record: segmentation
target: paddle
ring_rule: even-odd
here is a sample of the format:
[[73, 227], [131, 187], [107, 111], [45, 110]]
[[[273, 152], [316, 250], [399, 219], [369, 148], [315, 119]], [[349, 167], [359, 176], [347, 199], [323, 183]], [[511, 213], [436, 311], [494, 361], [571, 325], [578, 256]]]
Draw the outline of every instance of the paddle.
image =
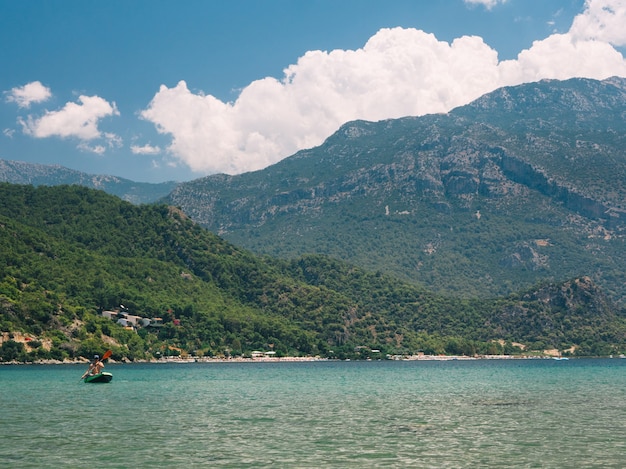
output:
[[[100, 359], [100, 361], [103, 361], [109, 358], [112, 354], [112, 350], [107, 350], [104, 354]], [[83, 380], [87, 375], [89, 371], [88, 369], [79, 380]]]

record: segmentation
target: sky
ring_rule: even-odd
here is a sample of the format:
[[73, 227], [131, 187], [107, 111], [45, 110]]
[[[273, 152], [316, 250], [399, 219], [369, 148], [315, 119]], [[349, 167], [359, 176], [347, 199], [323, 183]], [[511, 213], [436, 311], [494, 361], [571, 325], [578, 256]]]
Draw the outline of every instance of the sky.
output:
[[0, 159], [63, 166], [88, 173], [112, 175], [142, 182], [187, 181], [215, 173], [239, 174], [264, 168], [304, 149], [320, 145], [345, 122], [360, 119], [372, 121], [450, 111], [500, 87], [548, 79], [583, 77], [599, 79], [626, 75], [626, 0], [65, 0], [0, 0]]

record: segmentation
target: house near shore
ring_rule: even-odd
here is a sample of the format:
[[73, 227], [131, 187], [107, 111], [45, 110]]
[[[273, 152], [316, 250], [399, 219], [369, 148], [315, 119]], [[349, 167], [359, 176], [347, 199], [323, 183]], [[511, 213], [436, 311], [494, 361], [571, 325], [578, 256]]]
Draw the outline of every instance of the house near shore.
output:
[[[124, 312], [120, 312], [118, 316], [119, 318], [117, 322], [121, 324], [123, 322], [124, 322], [126, 326], [131, 325], [135, 327], [138, 327], [142, 325], [141, 321], [143, 318], [139, 316], [129, 314]], [[148, 318], [148, 322], [149, 324], [149, 320]]]
[[101, 315], [111, 320], [117, 320], [118, 316], [118, 312], [116, 311], [102, 311]]
[[111, 320], [116, 321], [116, 323], [128, 329], [136, 330], [140, 328], [149, 327], [160, 327], [163, 325], [162, 318], [148, 318], [136, 315], [133, 315], [124, 311], [102, 311], [101, 315]]
[[277, 352], [273, 351], [265, 351], [267, 352], [259, 351], [252, 351], [251, 354], [251, 358], [255, 359], [256, 358], [274, 358]]

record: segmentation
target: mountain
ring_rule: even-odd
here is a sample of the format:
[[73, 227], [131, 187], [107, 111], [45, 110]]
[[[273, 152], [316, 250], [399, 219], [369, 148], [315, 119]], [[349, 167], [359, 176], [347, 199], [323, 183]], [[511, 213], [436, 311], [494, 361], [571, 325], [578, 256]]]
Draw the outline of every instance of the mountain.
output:
[[35, 186], [44, 185], [48, 186], [63, 185], [78, 185], [95, 189], [99, 189], [135, 204], [151, 203], [164, 197], [171, 192], [177, 184], [176, 182], [168, 182], [155, 184], [149, 183], [140, 183], [113, 176], [93, 175], [73, 170], [57, 165], [45, 165], [0, 159], [0, 182], [7, 182], [17, 184], [31, 184]]
[[[190, 353], [215, 356], [248, 355], [254, 350], [273, 350], [278, 355], [313, 355], [364, 358], [380, 352], [392, 354], [414, 352], [460, 354], [520, 352], [521, 343], [529, 350], [560, 349], [580, 355], [604, 355], [626, 352], [626, 311], [617, 307], [587, 276], [559, 283], [549, 282], [503, 298], [463, 300], [445, 297], [379, 273], [373, 273], [321, 255], [309, 255], [287, 261], [256, 256], [229, 243], [195, 223], [174, 207], [163, 205], [133, 205], [109, 194], [77, 186], [38, 187], [0, 183], [0, 361], [88, 357], [112, 348], [115, 360], [145, 358], [170, 353]], [[105, 311], [118, 311], [154, 320], [134, 332], [101, 315]]]
[[626, 303], [625, 250], [626, 198], [626, 78], [613, 78], [602, 81], [584, 79], [552, 80], [499, 89], [449, 113], [374, 122], [356, 121], [345, 124], [319, 147], [300, 152], [264, 170], [234, 176], [216, 175], [180, 184], [163, 200], [180, 208], [194, 220], [233, 243], [263, 254], [291, 258], [307, 253], [320, 253], [344, 260], [371, 271], [379, 271], [445, 294], [460, 297], [491, 297], [525, 289], [541, 281], [588, 276], [616, 300]]

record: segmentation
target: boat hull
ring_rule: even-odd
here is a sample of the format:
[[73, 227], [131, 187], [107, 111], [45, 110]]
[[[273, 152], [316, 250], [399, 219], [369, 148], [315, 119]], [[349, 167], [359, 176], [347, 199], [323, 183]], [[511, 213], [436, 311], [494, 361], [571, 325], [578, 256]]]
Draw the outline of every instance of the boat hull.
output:
[[107, 383], [111, 381], [112, 379], [112, 374], [107, 372], [103, 372], [98, 374], [85, 377], [84, 380], [85, 383]]

